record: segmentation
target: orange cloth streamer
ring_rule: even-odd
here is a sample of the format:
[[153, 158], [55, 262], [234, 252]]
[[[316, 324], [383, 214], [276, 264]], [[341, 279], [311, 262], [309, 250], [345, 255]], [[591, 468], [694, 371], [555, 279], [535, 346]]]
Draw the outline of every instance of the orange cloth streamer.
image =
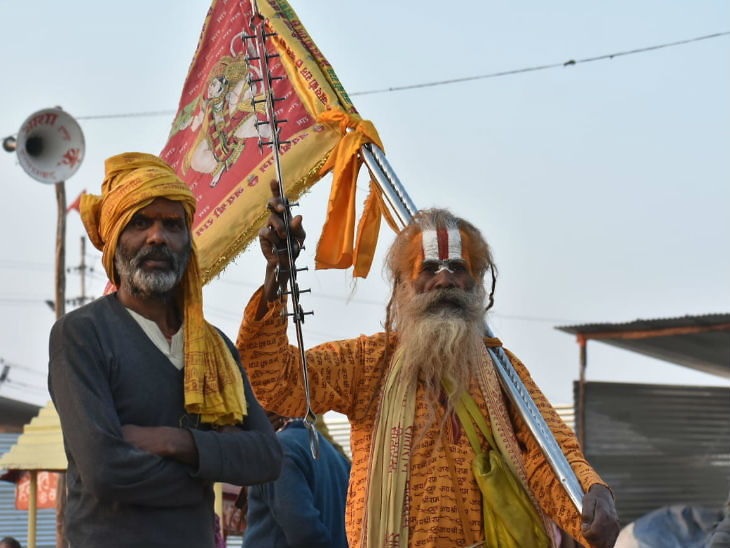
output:
[[[192, 225], [196, 202], [189, 188], [164, 161], [153, 155], [141, 153], [124, 153], [107, 159], [105, 164], [106, 174], [101, 190], [101, 195], [85, 194], [80, 197], [80, 214], [85, 228], [93, 245], [102, 252], [102, 262], [109, 278], [117, 287], [120, 281], [114, 269], [114, 258], [118, 242], [122, 232], [136, 212], [151, 204], [158, 197], [180, 202], [184, 207], [188, 227]], [[192, 241], [191, 256], [182, 280], [182, 305], [184, 312], [184, 386], [185, 408], [190, 413], [200, 414], [202, 422], [217, 425], [239, 424], [247, 413], [241, 371], [220, 333], [203, 318], [202, 284], [199, 272], [196, 247]]]
[[381, 221], [381, 216], [385, 218], [387, 223], [395, 233], [399, 232], [397, 225], [383, 200], [382, 193], [375, 183], [371, 180], [369, 193], [364, 206], [358, 226], [353, 265], [353, 276], [365, 278], [369, 272], [375, 253]]
[[339, 125], [342, 137], [331, 153], [320, 172], [320, 177], [333, 170], [333, 179], [325, 222], [317, 247], [315, 258], [315, 267], [319, 269], [355, 267], [354, 276], [366, 277], [370, 268], [378, 238], [381, 216], [385, 211], [382, 201], [373, 195], [378, 192], [371, 183], [371, 193], [368, 197], [358, 227], [357, 247], [353, 245], [355, 230], [355, 200], [357, 176], [362, 163], [359, 153], [360, 147], [369, 142], [383, 148], [376, 129], [372, 123], [338, 109], [330, 109], [319, 115], [318, 122]]

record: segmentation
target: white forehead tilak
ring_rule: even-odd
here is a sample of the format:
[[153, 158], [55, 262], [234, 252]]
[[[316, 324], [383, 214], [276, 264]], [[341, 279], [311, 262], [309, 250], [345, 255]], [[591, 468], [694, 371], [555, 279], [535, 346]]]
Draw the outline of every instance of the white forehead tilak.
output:
[[437, 229], [424, 229], [422, 232], [422, 241], [424, 256], [424, 261], [438, 261], [462, 259], [462, 247], [461, 236], [458, 228], [439, 228]]

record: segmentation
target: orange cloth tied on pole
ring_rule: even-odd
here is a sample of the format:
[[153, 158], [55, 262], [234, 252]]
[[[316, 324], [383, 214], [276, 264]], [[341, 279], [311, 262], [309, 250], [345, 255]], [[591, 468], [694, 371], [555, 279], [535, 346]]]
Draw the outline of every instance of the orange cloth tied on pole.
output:
[[356, 216], [355, 201], [357, 177], [363, 161], [359, 152], [361, 147], [369, 142], [383, 148], [376, 129], [372, 123], [336, 108], [325, 111], [318, 116], [318, 122], [326, 124], [338, 124], [342, 137], [319, 172], [321, 176], [333, 170], [333, 178], [326, 217], [315, 256], [315, 266], [319, 269], [336, 268], [340, 269], [354, 266], [353, 276], [366, 277], [373, 259], [379, 231], [381, 214], [386, 213], [382, 201], [374, 193], [380, 192], [371, 183], [370, 192], [363, 211], [358, 228], [357, 245], [354, 245], [355, 223]]
[[[184, 312], [184, 394], [186, 412], [200, 415], [203, 422], [218, 425], [239, 424], [247, 414], [241, 372], [227, 345], [217, 330], [203, 318], [202, 283], [199, 269], [196, 245], [191, 240], [191, 255], [181, 282], [181, 305]], [[123, 231], [136, 212], [151, 204], [157, 198], [164, 198], [182, 203], [188, 227], [192, 225], [196, 204], [195, 198], [187, 186], [164, 161], [153, 155], [141, 153], [124, 153], [107, 159], [105, 165], [106, 172], [101, 195], [83, 194], [80, 200], [80, 214], [85, 228], [93, 245], [102, 252], [102, 262], [108, 277], [117, 287], [120, 283], [114, 267], [114, 259], [119, 239]]]

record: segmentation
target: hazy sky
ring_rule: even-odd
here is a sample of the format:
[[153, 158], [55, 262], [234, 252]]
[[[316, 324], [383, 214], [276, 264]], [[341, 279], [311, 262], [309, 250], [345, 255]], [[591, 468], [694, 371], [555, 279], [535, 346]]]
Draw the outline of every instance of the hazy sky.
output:
[[[385, 93], [358, 93], [580, 60], [730, 31], [730, 3], [724, 1], [500, 2], [477, 0], [457, 3], [318, 0], [292, 1], [292, 5], [336, 72], [362, 116], [377, 126], [390, 162], [418, 207], [445, 206], [479, 226], [493, 247], [500, 273], [491, 323], [498, 337], [526, 363], [552, 402], [572, 402], [572, 382], [578, 375], [578, 347], [572, 337], [554, 329], [560, 325], [730, 312], [730, 35], [592, 62], [454, 84]], [[124, 151], [161, 152], [209, 4], [205, 1], [131, 0], [121, 3], [40, 0], [23, 2], [0, 1], [1, 62], [0, 138], [16, 133], [27, 115], [58, 104], [79, 120], [87, 141], [86, 157], [80, 170], [65, 183], [69, 203], [84, 189], [98, 193], [105, 158]], [[53, 187], [36, 182], [22, 171], [14, 155], [0, 151], [0, 181], [5, 197], [0, 206], [0, 358], [11, 367], [0, 394], [38, 403], [46, 402], [47, 336], [55, 316], [43, 301], [53, 298], [56, 203]], [[316, 313], [304, 324], [306, 345], [380, 330], [389, 289], [381, 273], [382, 255], [393, 236], [385, 229], [370, 278], [353, 284], [349, 272], [311, 271], [300, 276], [301, 285], [313, 288], [302, 304]], [[589, 348], [588, 380], [728, 385], [728, 381], [591, 342]], [[243, 305], [263, 277], [263, 261], [252, 247], [205, 289], [207, 318], [235, 339]], [[330, 182], [325, 178], [301, 202], [313, 250], [323, 217]], [[98, 252], [87, 244], [86, 296], [100, 296], [105, 279]], [[78, 268], [83, 228], [76, 212], [67, 221], [67, 267]], [[76, 269], [67, 275], [67, 299], [81, 296], [81, 281]]]

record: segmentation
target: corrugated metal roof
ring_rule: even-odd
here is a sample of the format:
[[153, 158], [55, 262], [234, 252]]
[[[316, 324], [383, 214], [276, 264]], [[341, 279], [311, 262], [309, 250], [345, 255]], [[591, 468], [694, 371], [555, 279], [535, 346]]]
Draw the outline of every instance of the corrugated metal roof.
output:
[[20, 433], [0, 432], [0, 455], [3, 455], [9, 451], [12, 446], [16, 443]]
[[662, 506], [684, 504], [720, 510], [724, 505], [730, 486], [730, 389], [722, 387], [709, 387], [593, 382], [586, 382], [586, 400], [584, 453], [589, 461], [613, 490], [619, 515], [624, 524]]
[[60, 420], [51, 401], [40, 410], [39, 414], [23, 427], [23, 431], [16, 444], [4, 455], [0, 459], [0, 468], [10, 470], [36, 470], [65, 471], [67, 467], [67, 461], [64, 450]]
[[325, 413], [324, 421], [332, 438], [341, 446], [344, 451], [350, 458], [352, 457], [350, 443], [350, 426], [349, 421], [345, 415], [333, 412]]
[[568, 326], [558, 326], [556, 329], [582, 337], [588, 340], [596, 340], [613, 346], [726, 378], [730, 378], [730, 314], [722, 313], [658, 319], [639, 319], [624, 323], [597, 323]]
[[553, 406], [558, 414], [561, 418], [571, 430], [575, 431], [575, 410], [573, 404], [557, 404]]

